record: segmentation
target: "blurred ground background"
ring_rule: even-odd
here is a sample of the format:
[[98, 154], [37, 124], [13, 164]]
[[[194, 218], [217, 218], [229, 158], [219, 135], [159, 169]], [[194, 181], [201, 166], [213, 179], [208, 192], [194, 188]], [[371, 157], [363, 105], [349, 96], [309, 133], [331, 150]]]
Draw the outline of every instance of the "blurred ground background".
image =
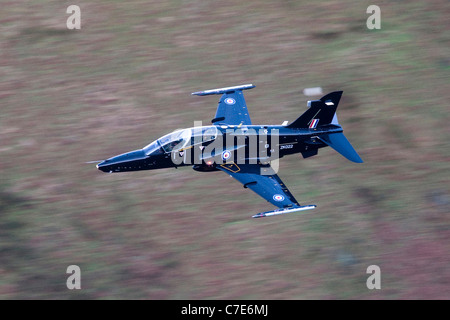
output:
[[[0, 21], [0, 299], [432, 299], [450, 299], [449, 133], [450, 9], [448, 1], [179, 1], [1, 1]], [[141, 147], [174, 129], [193, 126], [195, 119], [208, 125], [216, 112], [217, 97], [192, 97], [194, 91], [253, 82], [258, 87], [245, 93], [253, 124], [277, 124], [294, 119], [307, 108], [303, 88], [321, 86], [325, 92], [344, 90], [338, 114], [345, 133], [366, 163], [354, 165], [329, 148], [320, 151], [317, 157], [304, 160], [297, 156], [282, 158], [279, 175], [302, 204], [319, 204], [312, 214], [296, 214], [256, 220], [249, 217], [272, 206], [220, 171], [203, 175], [188, 168], [106, 175], [85, 161], [102, 159]], [[66, 30], [66, 8], [73, 3], [81, 7], [81, 30]], [[80, 265], [82, 290], [66, 289], [66, 267], [72, 264]], [[382, 290], [367, 290], [367, 267], [374, 264], [381, 268]], [[368, 30], [366, 8], [373, 3], [381, 7], [381, 30]]]

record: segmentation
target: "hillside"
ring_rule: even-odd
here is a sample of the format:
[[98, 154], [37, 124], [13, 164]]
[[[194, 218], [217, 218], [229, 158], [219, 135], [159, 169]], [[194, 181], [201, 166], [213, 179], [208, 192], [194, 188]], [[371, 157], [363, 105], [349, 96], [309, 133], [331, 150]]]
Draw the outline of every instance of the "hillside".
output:
[[[77, 1], [82, 13], [81, 30], [66, 29], [66, 8], [75, 2], [45, 0], [37, 2], [3, 1], [0, 18], [0, 299], [450, 299], [449, 141], [450, 9], [447, 1], [381, 1], [381, 30], [366, 29], [368, 1], [154, 1]], [[316, 156], [305, 160], [298, 156], [282, 158], [279, 175], [301, 203], [319, 205], [311, 214], [295, 214], [264, 219], [250, 219], [253, 214], [272, 209], [270, 205], [223, 173], [198, 173], [189, 168], [106, 175], [86, 161], [102, 159], [141, 147], [176, 128], [191, 127], [196, 120], [208, 125], [216, 112], [217, 97], [193, 97], [190, 92], [251, 82], [257, 86], [244, 94], [254, 124], [277, 124], [293, 120], [305, 110], [308, 97], [302, 94], [304, 88], [320, 86], [324, 92], [344, 90], [338, 113], [344, 132], [366, 163], [357, 166], [327, 147]], [[66, 267], [73, 264], [81, 267], [82, 290], [66, 289]], [[382, 290], [367, 290], [368, 265], [379, 265], [382, 275]]]

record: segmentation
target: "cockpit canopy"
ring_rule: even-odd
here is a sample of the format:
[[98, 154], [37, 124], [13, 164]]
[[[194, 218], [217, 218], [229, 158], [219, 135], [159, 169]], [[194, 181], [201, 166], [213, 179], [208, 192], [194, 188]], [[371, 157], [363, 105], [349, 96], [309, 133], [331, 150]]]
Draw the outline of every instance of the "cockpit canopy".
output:
[[177, 130], [162, 137], [143, 148], [146, 155], [152, 154], [156, 152], [164, 152], [168, 153], [175, 149], [179, 150], [180, 149], [186, 148], [194, 145], [213, 140], [218, 136], [218, 130], [216, 126], [203, 126], [201, 127], [195, 127], [179, 130]]

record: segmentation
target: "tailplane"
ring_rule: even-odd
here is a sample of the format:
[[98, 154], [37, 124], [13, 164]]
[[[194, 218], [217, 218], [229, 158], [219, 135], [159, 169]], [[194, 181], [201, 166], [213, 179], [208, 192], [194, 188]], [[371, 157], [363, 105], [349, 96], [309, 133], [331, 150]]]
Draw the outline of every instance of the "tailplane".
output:
[[338, 133], [334, 133], [322, 135], [318, 136], [319, 139], [326, 144], [331, 147], [336, 151], [349, 160], [356, 163], [363, 163], [363, 161], [356, 151], [347, 139], [342, 132]]

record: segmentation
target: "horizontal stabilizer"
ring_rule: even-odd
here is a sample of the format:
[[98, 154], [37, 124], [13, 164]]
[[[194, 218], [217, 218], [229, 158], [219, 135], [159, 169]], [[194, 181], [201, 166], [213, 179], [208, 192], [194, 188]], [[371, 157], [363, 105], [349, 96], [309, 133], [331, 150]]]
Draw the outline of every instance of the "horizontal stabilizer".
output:
[[309, 210], [316, 208], [316, 205], [307, 205], [305, 206], [297, 206], [289, 208], [278, 209], [276, 210], [259, 213], [251, 217], [256, 218], [267, 217], [277, 215], [302, 211]]
[[346, 158], [351, 161], [357, 163], [363, 163], [363, 161], [352, 146], [343, 133], [331, 133], [333, 134], [324, 135], [317, 137], [322, 141]]

